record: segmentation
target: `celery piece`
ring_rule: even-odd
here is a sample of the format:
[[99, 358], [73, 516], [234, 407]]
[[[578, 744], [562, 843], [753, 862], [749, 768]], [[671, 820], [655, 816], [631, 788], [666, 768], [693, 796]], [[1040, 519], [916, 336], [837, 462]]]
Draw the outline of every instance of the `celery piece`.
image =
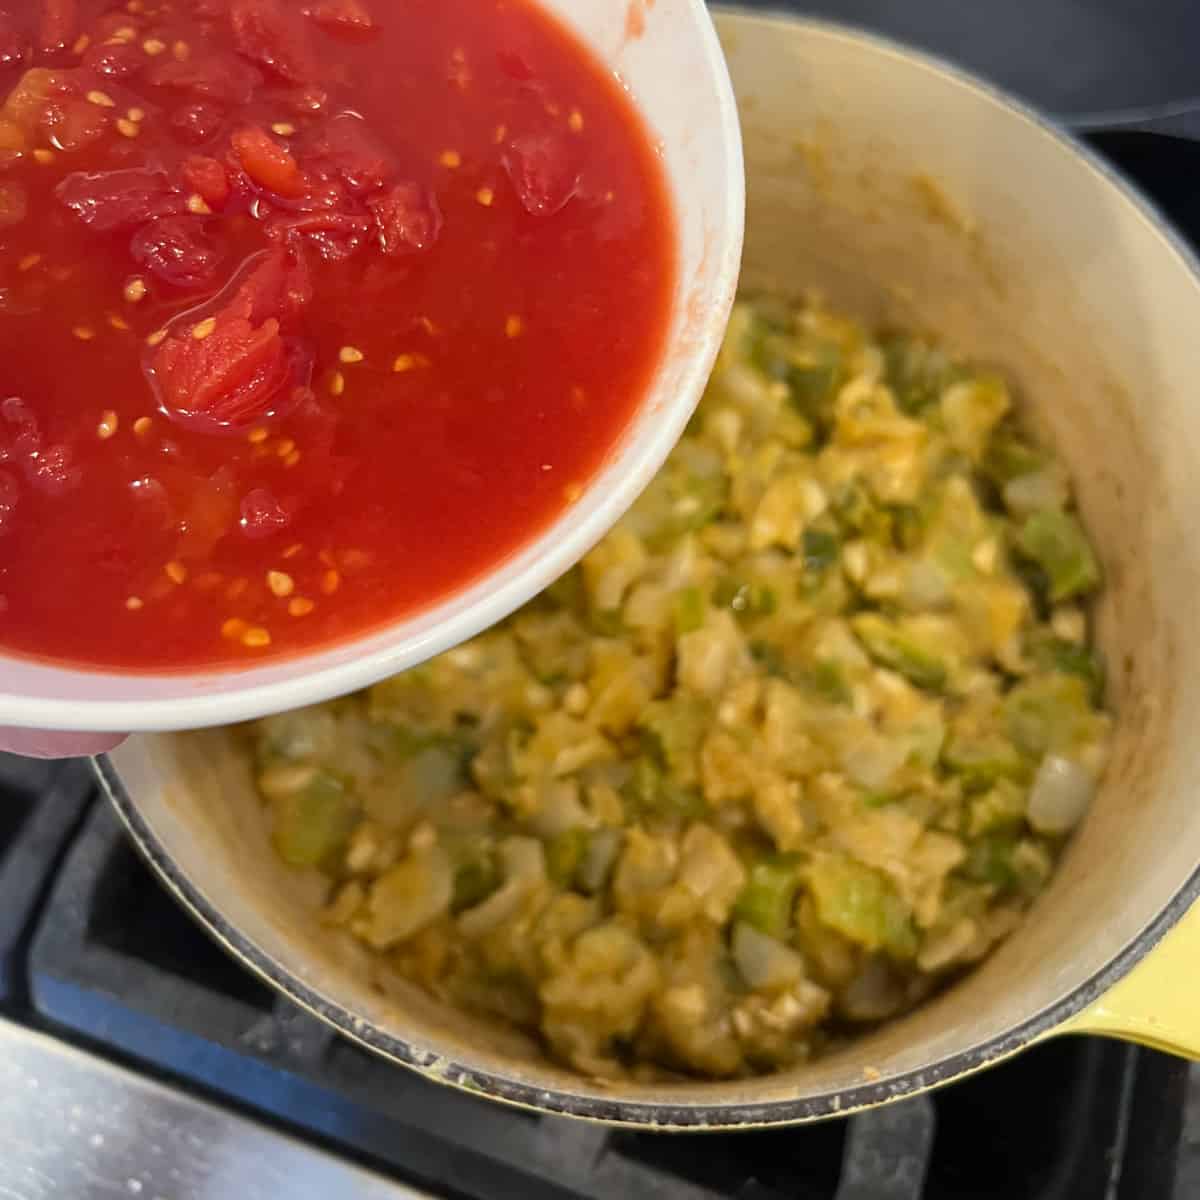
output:
[[635, 760], [630, 778], [621, 791], [635, 814], [643, 816], [675, 817], [691, 819], [702, 815], [706, 809], [702, 794], [693, 786], [686, 786], [667, 777], [649, 755], [641, 755]]
[[647, 521], [644, 528], [638, 523], [648, 547], [661, 550], [671, 546], [686, 533], [701, 529], [716, 519], [725, 507], [729, 486], [728, 478], [717, 470], [710, 474], [693, 471], [684, 463], [673, 464], [669, 462], [644, 492], [636, 512]]
[[830, 659], [819, 659], [814, 662], [810, 675], [812, 685], [821, 696], [832, 703], [839, 704], [849, 704], [853, 697], [842, 664]]
[[835, 533], [818, 529], [808, 529], [803, 533], [802, 545], [804, 564], [807, 570], [821, 571], [837, 563], [840, 550], [840, 541]]
[[1025, 782], [1030, 776], [1029, 766], [1014, 744], [1006, 738], [996, 734], [968, 737], [952, 734], [942, 748], [941, 762], [950, 771], [961, 777], [964, 790], [973, 793], [984, 791], [1002, 780]]
[[821, 922], [870, 951], [883, 950], [895, 958], [911, 958], [916, 952], [918, 941], [909, 909], [889, 880], [879, 872], [852, 859], [830, 856], [817, 859], [806, 870], [806, 880]]
[[278, 855], [291, 866], [310, 867], [321, 865], [346, 842], [353, 824], [353, 812], [343, 784], [338, 778], [324, 771], [317, 771], [303, 789], [283, 795], [273, 802], [274, 817], [272, 840]]
[[944, 388], [959, 378], [962, 372], [954, 366], [942, 351], [922, 338], [893, 333], [881, 339], [885, 368], [885, 379], [894, 394], [898, 407], [907, 414], [915, 415], [937, 403]]
[[1103, 693], [1105, 677], [1104, 666], [1097, 650], [1086, 645], [1064, 640], [1042, 630], [1028, 638], [1026, 650], [1033, 663], [1040, 669], [1046, 671], [1055, 671], [1077, 676], [1086, 683], [1092, 702], [1097, 703]]
[[750, 357], [752, 364], [770, 378], [785, 383], [788, 388], [790, 402], [795, 409], [819, 427], [828, 423], [830, 405], [845, 376], [841, 348], [835, 344], [810, 337], [797, 337], [779, 333], [765, 322], [759, 322], [754, 329], [750, 345]]
[[634, 760], [629, 778], [621, 789], [623, 795], [637, 813], [654, 808], [662, 785], [662, 771], [650, 756], [643, 754]]
[[1016, 834], [1010, 831], [999, 831], [983, 835], [969, 845], [967, 856], [960, 869], [966, 877], [976, 882], [986, 883], [1003, 890], [1010, 888], [1017, 881], [1013, 863], [1013, 852], [1017, 843]]
[[893, 515], [874, 501], [864, 486], [857, 483], [849, 483], [836, 491], [832, 499], [833, 513], [840, 525], [851, 534], [856, 534], [884, 545], [891, 543], [893, 532]]
[[868, 808], [880, 808], [896, 802], [902, 798], [902, 794], [894, 792], [873, 790], [867, 790], [862, 793], [861, 800], [864, 806]]
[[845, 378], [840, 348], [830, 344], [818, 344], [806, 354], [812, 361], [792, 363], [783, 377], [789, 388], [789, 398], [794, 408], [811, 421], [822, 422], [826, 417], [827, 407]]
[[1020, 750], [1032, 758], [1039, 759], [1049, 751], [1068, 753], [1081, 741], [1087, 741], [1096, 716], [1090, 702], [1088, 687], [1080, 676], [1054, 673], [1027, 678], [1015, 685], [1004, 699], [1004, 711], [1009, 735]]
[[1017, 547], [1023, 555], [1038, 564], [1046, 574], [1049, 586], [1049, 598], [1054, 604], [1094, 591], [1101, 584], [1101, 571], [1085, 532], [1074, 517], [1057, 509], [1042, 509], [1030, 516], [1021, 527], [1017, 540]]
[[669, 699], [655, 700], [646, 705], [637, 722], [658, 765], [665, 767], [672, 777], [682, 784], [690, 785], [696, 782], [696, 755], [709, 727], [712, 711], [711, 705], [703, 698], [680, 692]]
[[800, 885], [799, 860], [794, 856], [778, 856], [755, 864], [750, 868], [748, 878], [733, 907], [733, 916], [744, 921], [772, 937], [784, 939], [790, 926], [797, 891]]
[[786, 658], [780, 648], [762, 639], [757, 639], [749, 642], [749, 649], [752, 657], [770, 677], [787, 677], [788, 673]]
[[681, 589], [674, 596], [674, 622], [677, 635], [695, 631], [703, 626], [707, 607], [703, 592], [697, 587], [692, 586]]
[[879, 663], [900, 673], [917, 686], [937, 691], [944, 687], [948, 673], [946, 663], [938, 657], [935, 650], [907, 634], [901, 626], [876, 613], [860, 613], [851, 620], [852, 628], [868, 653]]
[[982, 462], [982, 472], [996, 484], [1001, 487], [1012, 479], [1038, 471], [1050, 461], [1045, 453], [1035, 447], [1011, 429], [1002, 424], [994, 431], [988, 443]]
[[547, 873], [552, 881], [561, 887], [569, 887], [584, 859], [588, 848], [590, 835], [586, 828], [576, 827], [564, 831], [552, 838], [546, 845], [546, 863]]

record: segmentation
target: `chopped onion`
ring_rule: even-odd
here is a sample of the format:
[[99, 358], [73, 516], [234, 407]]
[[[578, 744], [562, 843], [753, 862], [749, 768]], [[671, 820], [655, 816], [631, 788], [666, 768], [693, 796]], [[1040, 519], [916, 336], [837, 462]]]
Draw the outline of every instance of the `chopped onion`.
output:
[[1067, 487], [1060, 468], [1051, 466], [1013, 478], [1004, 485], [1003, 496], [1006, 507], [1017, 516], [1027, 516], [1041, 509], [1060, 509], [1067, 501]]
[[944, 607], [949, 598], [949, 581], [945, 572], [935, 562], [919, 559], [910, 565], [906, 573], [903, 599], [908, 607], [916, 609], [928, 609]]
[[801, 956], [783, 943], [763, 933], [747, 922], [739, 921], [735, 925], [731, 941], [732, 955], [738, 970], [749, 987], [753, 989], [778, 989], [795, 982], [804, 976], [804, 965]]
[[1082, 818], [1091, 803], [1095, 790], [1095, 781], [1084, 768], [1072, 760], [1048, 753], [1040, 765], [1028, 798], [1027, 807], [1028, 820], [1035, 830], [1044, 834], [1062, 834], [1071, 830]]

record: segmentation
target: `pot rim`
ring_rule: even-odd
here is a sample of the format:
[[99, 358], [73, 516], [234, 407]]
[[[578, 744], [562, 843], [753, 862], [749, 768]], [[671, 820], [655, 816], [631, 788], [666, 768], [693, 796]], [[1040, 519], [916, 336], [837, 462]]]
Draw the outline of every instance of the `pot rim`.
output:
[[[1200, 863], [1161, 910], [1106, 965], [1063, 996], [998, 1036], [896, 1077], [865, 1081], [847, 1089], [760, 1103], [741, 1102], [676, 1105], [578, 1095], [566, 1090], [539, 1087], [419, 1049], [321, 996], [229, 924], [174, 861], [140, 811], [106, 755], [92, 760], [100, 782], [141, 853], [171, 892], [212, 937], [272, 987], [346, 1037], [430, 1079], [525, 1109], [616, 1125], [688, 1131], [717, 1131], [802, 1123], [843, 1116], [949, 1083], [1015, 1054], [1087, 1007], [1131, 970], [1161, 940], [1200, 897]], [[1200, 285], [1200, 259], [1155, 204], [1105, 160], [1037, 110], [977, 76], [929, 52], [837, 22], [715, 4], [717, 14], [810, 29], [830, 37], [865, 41], [884, 53], [913, 60], [1022, 117], [1033, 132], [1052, 138], [1065, 150], [1081, 158], [1102, 183], [1122, 193]]]

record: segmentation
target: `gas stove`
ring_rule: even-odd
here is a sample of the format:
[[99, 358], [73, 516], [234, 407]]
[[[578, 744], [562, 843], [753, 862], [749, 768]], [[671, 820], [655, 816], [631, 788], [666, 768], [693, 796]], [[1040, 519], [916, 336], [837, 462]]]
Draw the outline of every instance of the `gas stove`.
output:
[[[1200, 1070], [1146, 1049], [1097, 1038], [1062, 1038], [952, 1087], [845, 1119], [795, 1129], [688, 1137], [613, 1130], [513, 1110], [427, 1082], [354, 1046], [279, 998], [212, 944], [150, 876], [97, 792], [85, 762], [37, 763], [0, 756], [0, 1195], [39, 1200], [140, 1197], [144, 1200], [317, 1200], [454, 1197], [458, 1200], [719, 1200], [1200, 1200]], [[853, 21], [938, 50], [1088, 127], [1200, 96], [1200, 8], [1191, 0], [1161, 0], [1148, 11], [1135, 0], [1014, 0], [1009, 5], [963, 5], [960, 0], [812, 0], [804, 10]], [[1200, 246], [1200, 146], [1134, 133], [1094, 134], [1093, 144], [1134, 177], [1189, 238]]]
[[0, 1193], [28, 1200], [130, 1196], [153, 1200], [272, 1196], [324, 1200], [342, 1197], [576, 1200], [962, 1200], [1187, 1200], [1200, 1195], [1200, 1087], [1188, 1098], [1188, 1068], [1166, 1055], [1101, 1039], [1063, 1038], [953, 1087], [844, 1120], [793, 1129], [688, 1137], [615, 1130], [512, 1110], [426, 1081], [351, 1044], [274, 994], [220, 951], [166, 894], [141, 862], [83, 763], [41, 764], [0, 758]]

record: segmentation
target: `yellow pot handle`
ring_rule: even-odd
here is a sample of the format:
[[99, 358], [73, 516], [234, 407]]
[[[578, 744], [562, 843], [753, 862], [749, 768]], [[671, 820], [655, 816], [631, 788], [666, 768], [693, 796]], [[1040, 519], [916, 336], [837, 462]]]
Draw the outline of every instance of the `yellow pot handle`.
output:
[[1053, 1033], [1081, 1033], [1110, 1035], [1195, 1060], [1200, 1060], [1200, 902], [1195, 903], [1143, 960], [1091, 1005], [1055, 1029]]

